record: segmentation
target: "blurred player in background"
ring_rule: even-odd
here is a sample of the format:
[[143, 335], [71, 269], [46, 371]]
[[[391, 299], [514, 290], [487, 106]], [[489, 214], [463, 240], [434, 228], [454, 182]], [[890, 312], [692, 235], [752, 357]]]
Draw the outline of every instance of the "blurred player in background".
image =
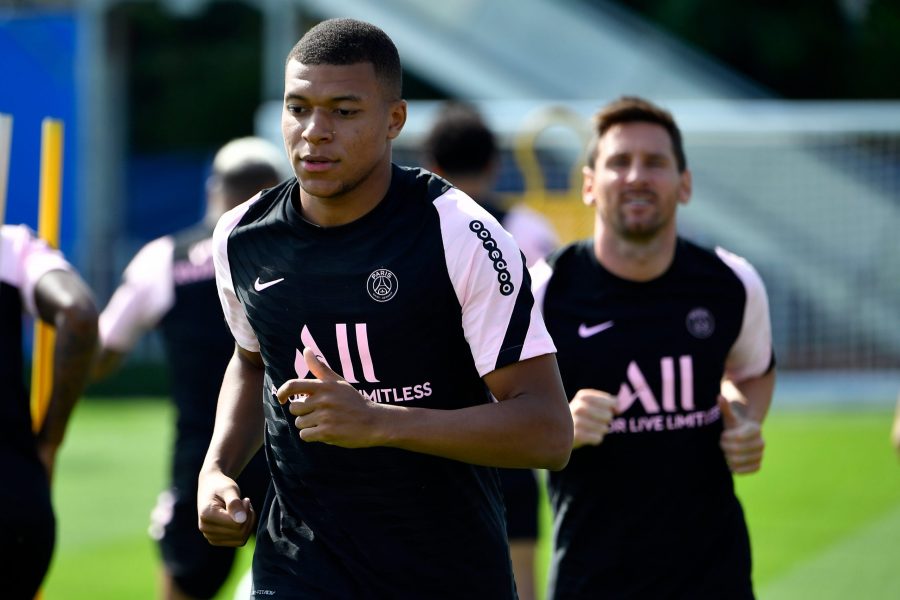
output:
[[[500, 158], [495, 136], [474, 107], [463, 103], [449, 102], [444, 104], [425, 139], [423, 162], [426, 168], [445, 178], [484, 207], [514, 238], [524, 254], [528, 267], [557, 247], [558, 239], [550, 224], [542, 215], [523, 206], [517, 206], [507, 209], [494, 191], [499, 172]], [[514, 571], [520, 600], [534, 599], [534, 560], [538, 531], [538, 483], [534, 471], [520, 469], [499, 469], [506, 508], [507, 528]]]
[[582, 598], [752, 598], [750, 543], [741, 506], [734, 493], [732, 474], [759, 470], [764, 446], [760, 430], [772, 398], [775, 375], [767, 296], [761, 279], [749, 262], [723, 249], [707, 250], [677, 235], [676, 210], [690, 199], [691, 185], [679, 129], [668, 112], [640, 98], [624, 97], [604, 107], [595, 118], [595, 129], [584, 170], [583, 199], [595, 212], [594, 238], [569, 244], [532, 269], [536, 296], [554, 340], [575, 426], [574, 450], [567, 468], [548, 477], [554, 515], [554, 548], [550, 577], [550, 597], [556, 600]]
[[[4, 391], [0, 409], [0, 461], [4, 474], [0, 497], [4, 510], [0, 522], [0, 540], [4, 557], [0, 562], [0, 583], [3, 597], [29, 599], [37, 592], [49, 566], [55, 541], [55, 519], [52, 507], [50, 486], [56, 455], [63, 440], [69, 418], [88, 378], [97, 338], [97, 310], [90, 290], [59, 251], [50, 248], [27, 227], [2, 225], [0, 240], [0, 318], [2, 322], [0, 377]], [[24, 384], [23, 317], [24, 311], [56, 328], [51, 393], [46, 415], [37, 434], [33, 433], [29, 395]]]
[[[262, 189], [275, 186], [287, 171], [283, 152], [262, 138], [240, 138], [223, 145], [214, 158], [206, 192], [207, 208], [204, 220], [191, 228], [153, 240], [141, 249], [126, 268], [122, 282], [100, 317], [101, 350], [94, 374], [100, 378], [114, 370], [143, 334], [156, 326], [162, 335], [172, 386], [172, 397], [177, 413], [170, 488], [161, 493], [152, 514], [151, 535], [159, 542], [163, 566], [162, 597], [172, 599], [213, 597], [229, 575], [235, 550], [210, 546], [198, 531], [196, 508], [197, 477], [213, 431], [219, 386], [234, 346], [217, 297], [211, 251], [211, 236], [216, 221], [224, 212], [257, 194]], [[245, 468], [240, 485], [255, 502], [263, 503], [269, 480], [264, 454], [258, 453]]]

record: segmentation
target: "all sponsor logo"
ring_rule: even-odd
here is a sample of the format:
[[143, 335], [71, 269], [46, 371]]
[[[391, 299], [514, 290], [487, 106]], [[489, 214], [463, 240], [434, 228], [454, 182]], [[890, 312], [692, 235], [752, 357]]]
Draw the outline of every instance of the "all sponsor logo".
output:
[[[677, 357], [677, 364], [675, 357], [664, 357], [660, 359], [661, 381], [661, 394], [657, 397], [635, 360], [629, 363], [626, 373], [627, 381], [622, 383], [617, 396], [619, 413], [621, 415], [636, 403], [641, 404], [642, 413], [633, 416], [619, 416], [610, 421], [609, 434], [661, 432], [704, 427], [719, 421], [721, 415], [717, 405], [707, 410], [697, 410], [694, 403], [693, 374], [693, 363], [690, 354]], [[676, 363], [678, 367], [678, 379], [680, 386], [676, 394]], [[680, 395], [680, 407], [678, 400]]]
[[[371, 384], [381, 383], [377, 375], [369, 345], [368, 330], [366, 322], [353, 324], [337, 323], [334, 331], [338, 353], [339, 368], [333, 367], [324, 354], [307, 326], [303, 326], [300, 337], [304, 348], [310, 348], [323, 363], [339, 374], [349, 383], [353, 384], [362, 396], [371, 401], [381, 403], [399, 403], [422, 399], [431, 396], [433, 392], [431, 381], [427, 381], [396, 387], [379, 387]], [[307, 377], [309, 370], [303, 357], [303, 348], [297, 348], [295, 356], [294, 368], [298, 378], [302, 379]], [[349, 332], [351, 327], [355, 338], [355, 348], [351, 345]], [[361, 374], [353, 365], [361, 365]]]

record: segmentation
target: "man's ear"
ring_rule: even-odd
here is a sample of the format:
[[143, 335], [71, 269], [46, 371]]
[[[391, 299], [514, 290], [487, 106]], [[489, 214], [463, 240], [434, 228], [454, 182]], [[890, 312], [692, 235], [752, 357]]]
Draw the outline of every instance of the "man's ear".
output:
[[681, 174], [681, 179], [679, 187], [679, 196], [678, 201], [682, 204], [688, 204], [692, 193], [692, 175], [690, 169], [686, 169]]
[[407, 118], [407, 102], [404, 100], [398, 100], [391, 103], [389, 108], [388, 139], [392, 140], [398, 137], [404, 126]]
[[582, 185], [582, 200], [586, 206], [593, 206], [597, 203], [593, 193], [594, 181], [594, 171], [591, 167], [584, 166], [582, 169], [583, 180]]

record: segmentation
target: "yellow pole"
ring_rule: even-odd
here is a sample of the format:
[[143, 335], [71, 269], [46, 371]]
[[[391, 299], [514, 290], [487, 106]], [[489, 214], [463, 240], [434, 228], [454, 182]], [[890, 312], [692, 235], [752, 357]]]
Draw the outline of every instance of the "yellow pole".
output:
[[[42, 123], [38, 235], [54, 248], [59, 247], [63, 154], [63, 121], [45, 117]], [[52, 385], [53, 363], [53, 352], [55, 340], [55, 332], [53, 327], [38, 319], [35, 325], [31, 387], [31, 407], [33, 431], [40, 431], [48, 406]]]
[[13, 119], [11, 115], [0, 113], [0, 226], [5, 222], [5, 211], [7, 199], [8, 175], [11, 150], [11, 146]]

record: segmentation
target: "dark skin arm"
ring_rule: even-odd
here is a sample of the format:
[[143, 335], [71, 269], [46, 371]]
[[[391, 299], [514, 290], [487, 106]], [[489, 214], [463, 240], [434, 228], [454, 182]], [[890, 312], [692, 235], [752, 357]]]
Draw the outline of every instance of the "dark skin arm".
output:
[[101, 347], [98, 352], [94, 361], [91, 374], [91, 381], [97, 381], [105, 378], [117, 370], [118, 370], [126, 354], [106, 347]]
[[509, 365], [485, 375], [484, 380], [498, 402], [451, 410], [441, 410], [374, 403], [367, 400], [342, 378], [317, 359], [311, 349], [305, 349], [304, 358], [315, 379], [289, 380], [278, 391], [278, 400], [284, 404], [293, 395], [306, 394], [304, 399], [291, 402], [290, 412], [297, 417], [295, 424], [303, 441], [318, 441], [350, 448], [377, 446], [389, 446], [481, 465], [502, 467], [560, 469], [566, 465], [572, 448], [573, 425], [554, 355], [544, 355]]
[[90, 290], [77, 274], [67, 271], [58, 270], [48, 272], [35, 285], [35, 301], [39, 318], [55, 328], [54, 365], [51, 392], [46, 415], [37, 437], [38, 453], [50, 477], [52, 476], [56, 453], [62, 443], [71, 413], [86, 384], [97, 343], [97, 325], [98, 313]]
[[256, 515], [249, 498], [242, 498], [240, 489], [235, 480], [263, 442], [265, 422], [261, 404], [264, 369], [260, 354], [237, 347], [226, 369], [218, 401], [214, 432], [198, 481], [198, 509], [199, 529], [211, 544], [222, 546], [241, 546], [245, 544], [255, 525]]

